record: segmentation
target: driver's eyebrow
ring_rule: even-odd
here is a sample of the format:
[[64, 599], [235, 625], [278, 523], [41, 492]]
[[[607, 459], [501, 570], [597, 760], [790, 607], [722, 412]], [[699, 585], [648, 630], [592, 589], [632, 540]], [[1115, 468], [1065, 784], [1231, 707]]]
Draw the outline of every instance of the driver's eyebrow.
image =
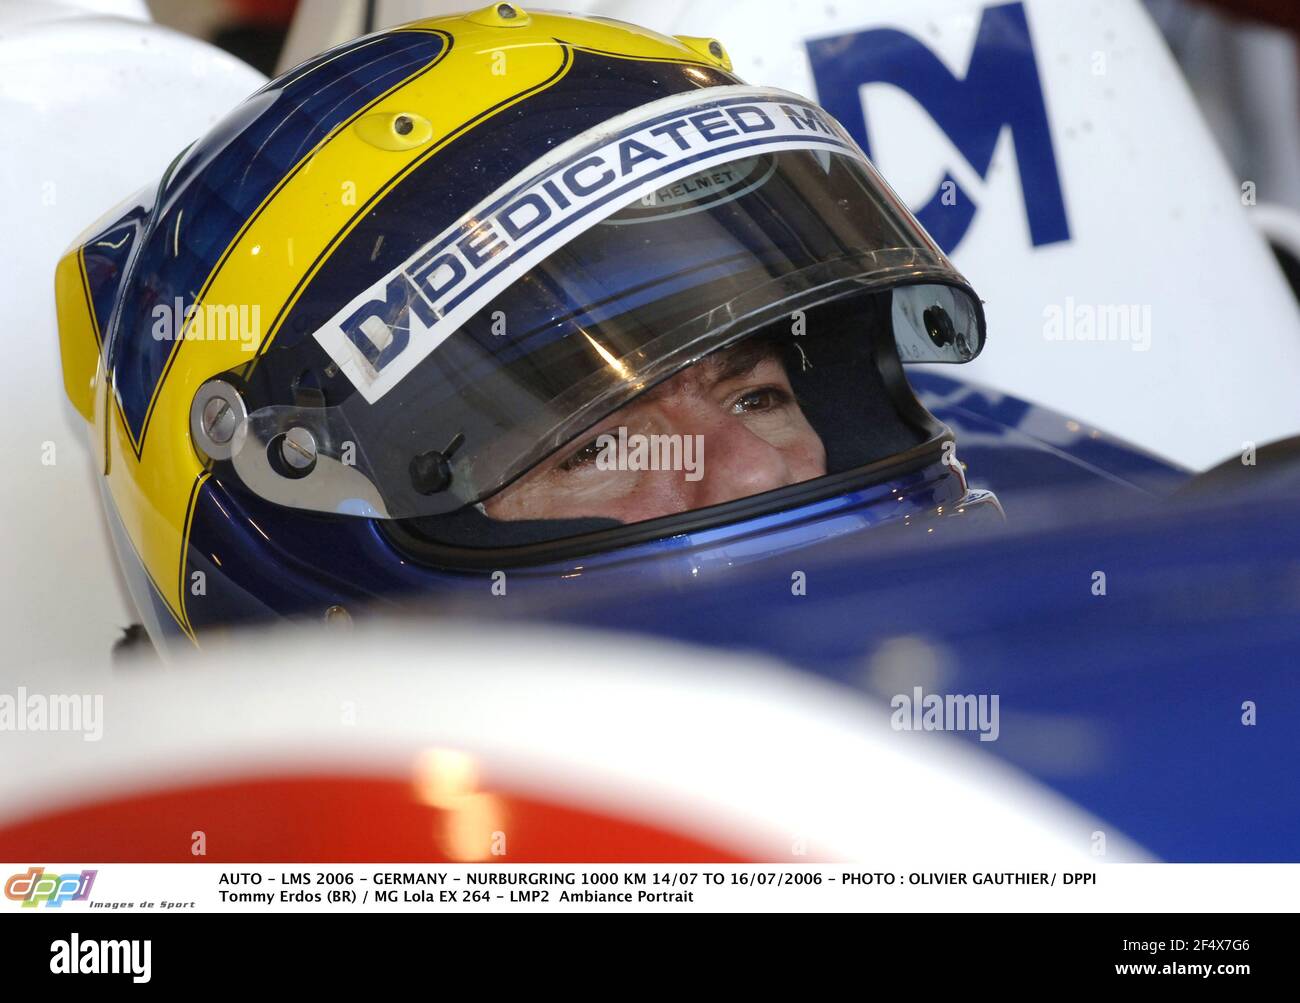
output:
[[[779, 358], [777, 345], [770, 341], [760, 341], [737, 346], [701, 360], [692, 368], [682, 371], [686, 373], [697, 372], [700, 379], [687, 381], [691, 392], [698, 393], [731, 379], [742, 377], [750, 373], [766, 360]], [[657, 400], [674, 391], [675, 379], [669, 379], [643, 394], [638, 400], [648, 402]]]

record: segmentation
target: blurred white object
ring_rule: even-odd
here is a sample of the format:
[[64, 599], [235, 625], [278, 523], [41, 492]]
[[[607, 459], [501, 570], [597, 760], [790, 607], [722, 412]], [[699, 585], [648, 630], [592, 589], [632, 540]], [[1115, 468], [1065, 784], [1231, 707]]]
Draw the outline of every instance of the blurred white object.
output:
[[[630, 21], [669, 34], [717, 37], [727, 48], [742, 79], [815, 96], [835, 111], [846, 102], [858, 114], [848, 127], [867, 130], [874, 161], [914, 211], [937, 196], [947, 174], [961, 187], [956, 212], [976, 211], [952, 256], [987, 302], [991, 340], [984, 354], [961, 376], [1055, 409], [1189, 467], [1203, 469], [1241, 451], [1244, 442], [1267, 442], [1300, 433], [1300, 309], [1243, 202], [1242, 179], [1232, 176], [1161, 36], [1138, 0], [983, 2], [979, 0], [850, 0], [794, 6], [782, 0], [570, 0], [569, 9]], [[852, 69], [839, 68], [855, 94], [817, 93], [807, 42], [832, 39], [825, 51], [878, 58], [882, 47], [904, 45], [938, 60], [941, 70], [913, 63], [933, 102], [945, 75], [952, 78], [957, 127], [996, 138], [988, 165], [972, 165], [958, 139], [944, 132], [920, 96], [890, 82], [852, 84]], [[1042, 98], [1069, 239], [1032, 238], [1024, 177], [1029, 135], [1015, 138], [1000, 116]], [[343, 10], [328, 0], [302, 0], [286, 65], [362, 30], [363, 5]], [[378, 0], [373, 28], [466, 9], [464, 0]], [[994, 71], [980, 88], [965, 88], [982, 24], [1009, 14], [1028, 22], [1028, 41], [991, 31], [977, 54]], [[1008, 71], [1032, 55], [1042, 95], [1008, 90]], [[1052, 211], [1053, 194], [1038, 191], [1031, 198]]]
[[[12, 3], [0, 5], [0, 118], [7, 138], [0, 150], [0, 190], [5, 191], [5, 240], [0, 252], [0, 299], [6, 306], [6, 364], [0, 368], [0, 382], [11, 422], [6, 444], [7, 473], [0, 481], [0, 519], [6, 587], [0, 606], [6, 659], [24, 665], [74, 656], [106, 666], [112, 645], [135, 616], [118, 576], [89, 455], [85, 422], [76, 416], [64, 395], [53, 293], [56, 262], [82, 231], [122, 199], [159, 178], [177, 153], [266, 80], [258, 72], [213, 47], [149, 23], [142, 3], [104, 2], [79, 5]], [[105, 10], [146, 20], [95, 16]]]
[[56, 0], [0, 0], [0, 25], [8, 30], [23, 22], [29, 23], [95, 16], [110, 16], [147, 22], [151, 20], [150, 13], [144, 0]]
[[[416, 800], [429, 788], [429, 757], [457, 765], [457, 789], [493, 798], [502, 791], [695, 839], [745, 859], [769, 861], [856, 860], [882, 868], [1059, 869], [1149, 859], [1132, 841], [972, 743], [951, 735], [893, 730], [890, 706], [767, 660], [623, 635], [561, 629], [413, 620], [345, 629], [325, 627], [243, 635], [176, 665], [180, 672], [143, 669], [105, 679], [74, 666], [51, 666], [39, 675], [3, 672], [3, 691], [25, 683], [29, 692], [102, 695], [96, 741], [74, 732], [0, 732], [0, 830], [48, 813], [206, 784], [327, 776], [398, 779]], [[259, 860], [290, 860], [304, 850], [273, 831], [261, 831]], [[486, 860], [497, 819], [490, 811], [474, 813], [471, 842]], [[1105, 832], [1105, 858], [1093, 855], [1097, 832]], [[589, 835], [582, 833], [572, 852], [581, 854]], [[89, 846], [78, 857], [102, 859]], [[269, 825], [244, 816], [243, 826]], [[208, 811], [212, 829], [225, 823]]]

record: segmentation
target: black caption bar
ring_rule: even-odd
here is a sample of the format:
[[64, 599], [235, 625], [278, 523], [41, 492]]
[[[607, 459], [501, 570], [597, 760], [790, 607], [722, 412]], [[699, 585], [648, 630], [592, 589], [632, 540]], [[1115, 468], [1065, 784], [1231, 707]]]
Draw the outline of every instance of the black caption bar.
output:
[[[1126, 982], [1182, 988], [1197, 982], [1230, 991], [1235, 984], [1255, 987], [1294, 982], [1295, 952], [1287, 949], [1294, 926], [1293, 915], [1013, 914], [729, 915], [499, 915], [453, 916], [347, 914], [62, 915], [47, 912], [0, 915], [0, 950], [7, 989], [31, 984], [97, 991], [101, 986], [183, 988], [331, 989], [405, 982], [412, 965], [434, 976], [500, 973], [520, 965], [542, 964], [550, 976], [590, 980], [597, 964], [614, 964], [609, 974], [629, 987], [674, 972], [669, 983], [694, 985], [697, 968], [741, 979], [750, 959], [820, 981], [849, 966], [864, 988], [877, 978], [922, 977], [926, 986], [1058, 986]], [[491, 966], [484, 970], [472, 958], [481, 951]]]

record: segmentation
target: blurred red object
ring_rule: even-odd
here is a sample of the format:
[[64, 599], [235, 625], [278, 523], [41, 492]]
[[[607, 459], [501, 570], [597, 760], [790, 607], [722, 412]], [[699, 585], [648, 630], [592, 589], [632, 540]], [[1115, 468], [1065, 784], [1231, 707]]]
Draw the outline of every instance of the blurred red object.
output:
[[288, 27], [292, 21], [298, 5], [298, 0], [228, 0], [230, 10], [235, 19], [243, 23], [269, 26]]
[[[542, 799], [494, 791], [492, 813], [450, 810], [423, 803], [408, 780], [392, 777], [290, 776], [185, 786], [115, 798], [45, 814], [0, 829], [0, 860], [80, 860], [98, 863], [435, 863], [739, 863], [747, 860], [744, 853], [715, 846], [653, 824]], [[500, 854], [492, 853], [492, 836], [499, 825], [509, 837]], [[204, 856], [193, 855], [195, 833], [203, 832]]]
[[1243, 18], [1269, 23], [1300, 34], [1300, 9], [1294, 0], [1201, 0], [1208, 6], [1214, 7], [1226, 13]]

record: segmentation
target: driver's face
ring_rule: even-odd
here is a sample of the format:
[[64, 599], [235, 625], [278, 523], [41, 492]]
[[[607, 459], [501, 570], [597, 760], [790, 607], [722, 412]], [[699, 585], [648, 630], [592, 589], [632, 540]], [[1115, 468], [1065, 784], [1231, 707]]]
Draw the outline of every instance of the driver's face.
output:
[[[784, 365], [772, 348], [740, 346], [699, 362], [615, 412], [575, 444], [569, 445], [484, 504], [488, 515], [501, 521], [602, 517], [633, 523], [726, 502], [823, 476], [826, 472], [825, 448], [795, 399]], [[681, 454], [698, 463], [698, 470], [612, 469], [602, 457], [603, 435], [617, 438], [622, 427], [631, 443], [635, 435], [695, 437]], [[689, 451], [698, 444], [698, 458]]]

